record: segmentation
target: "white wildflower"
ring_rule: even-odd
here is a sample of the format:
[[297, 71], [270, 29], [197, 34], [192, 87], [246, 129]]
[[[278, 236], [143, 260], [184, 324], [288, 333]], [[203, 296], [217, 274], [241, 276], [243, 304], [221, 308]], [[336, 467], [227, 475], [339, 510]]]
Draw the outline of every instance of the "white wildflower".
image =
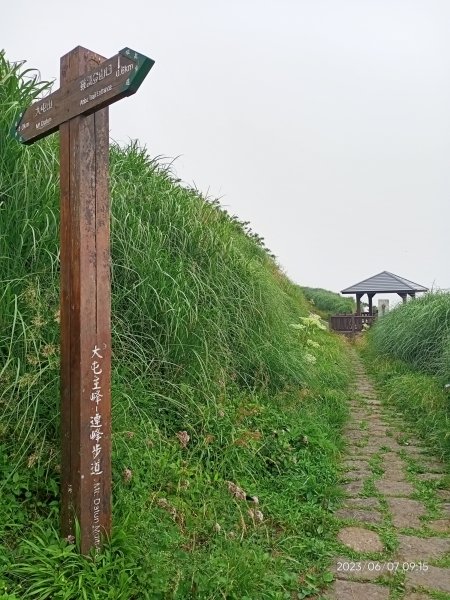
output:
[[319, 348], [320, 346], [320, 344], [314, 340], [310, 339], [308, 339], [306, 343], [307, 343], [307, 345], [313, 348]]
[[125, 468], [122, 474], [123, 478], [124, 481], [127, 482], [131, 481], [132, 477], [132, 472], [129, 468]]
[[304, 356], [305, 361], [310, 364], [315, 364], [317, 360], [316, 357], [308, 353], [307, 352]]

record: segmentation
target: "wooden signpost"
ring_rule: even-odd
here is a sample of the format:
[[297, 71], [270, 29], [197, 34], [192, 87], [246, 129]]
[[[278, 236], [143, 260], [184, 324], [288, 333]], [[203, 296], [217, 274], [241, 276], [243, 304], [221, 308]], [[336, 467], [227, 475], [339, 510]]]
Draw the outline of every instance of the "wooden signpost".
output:
[[79, 46], [61, 58], [61, 89], [30, 105], [15, 124], [14, 135], [19, 142], [30, 144], [58, 130], [60, 134], [61, 262], [61, 427], [62, 445], [61, 468], [61, 534], [70, 539], [75, 535], [75, 519], [80, 525], [81, 551], [86, 554], [93, 548], [97, 551], [101, 548], [102, 539], [111, 532], [111, 382], [110, 267], [108, 169], [109, 134], [108, 113], [110, 104], [135, 93], [155, 62], [127, 47], [109, 60]]

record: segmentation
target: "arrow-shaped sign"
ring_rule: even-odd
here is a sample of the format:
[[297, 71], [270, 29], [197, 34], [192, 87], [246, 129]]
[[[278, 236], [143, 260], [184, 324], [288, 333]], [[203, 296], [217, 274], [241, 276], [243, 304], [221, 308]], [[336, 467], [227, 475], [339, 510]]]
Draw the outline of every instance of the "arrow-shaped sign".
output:
[[34, 103], [22, 114], [14, 125], [14, 134], [17, 140], [25, 144], [31, 143], [56, 131], [61, 124], [79, 115], [86, 115], [98, 110], [136, 92], [144, 79], [154, 64], [153, 60], [126, 47], [112, 58], [101, 63], [95, 68], [46, 97]]

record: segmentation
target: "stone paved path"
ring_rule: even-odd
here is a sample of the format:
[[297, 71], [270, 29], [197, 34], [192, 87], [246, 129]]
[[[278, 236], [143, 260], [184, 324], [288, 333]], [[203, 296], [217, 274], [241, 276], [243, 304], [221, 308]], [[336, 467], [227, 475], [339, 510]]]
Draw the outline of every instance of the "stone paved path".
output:
[[342, 524], [338, 537], [341, 547], [340, 555], [335, 557], [332, 567], [336, 580], [324, 597], [328, 600], [425, 600], [433, 597], [450, 600], [450, 502], [449, 479], [445, 465], [430, 454], [421, 442], [410, 433], [400, 415], [390, 408], [381, 404], [358, 356], [354, 352], [353, 357], [357, 378], [355, 396], [351, 403], [351, 417], [345, 432], [347, 440], [346, 455], [343, 464], [343, 490], [345, 497], [342, 506], [336, 513]]

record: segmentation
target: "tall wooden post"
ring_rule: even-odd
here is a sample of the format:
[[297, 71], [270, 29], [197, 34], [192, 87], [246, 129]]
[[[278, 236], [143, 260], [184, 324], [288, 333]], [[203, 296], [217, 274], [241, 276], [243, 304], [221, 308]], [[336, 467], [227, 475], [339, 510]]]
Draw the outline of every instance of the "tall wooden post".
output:
[[362, 294], [358, 293], [356, 295], [356, 305], [357, 303], [356, 310], [356, 315], [360, 315], [361, 313], [361, 300]]
[[[109, 133], [108, 122], [109, 108], [105, 107], [88, 116], [78, 116], [60, 125], [61, 213], [61, 417], [62, 439], [62, 506], [61, 523], [63, 536], [74, 535], [74, 518], [79, 519], [81, 534], [81, 552], [87, 552], [91, 547], [100, 548], [102, 535], [110, 535], [111, 521], [111, 408], [110, 385], [111, 359], [110, 310], [108, 164]], [[93, 68], [106, 59], [79, 46], [61, 58], [61, 87]]]
[[369, 293], [368, 295], [369, 309], [368, 307], [369, 315], [372, 316], [373, 314], [373, 300], [374, 294]]
[[61, 424], [62, 447], [61, 468], [61, 526], [63, 537], [75, 536], [75, 519], [80, 524], [81, 551], [87, 554], [93, 547], [97, 552], [101, 547], [102, 538], [111, 534], [111, 360], [109, 222], [108, 173], [109, 132], [108, 119], [108, 105], [136, 92], [155, 62], [130, 48], [125, 48], [108, 60], [89, 50], [78, 47], [61, 58], [61, 88], [45, 98], [37, 101], [20, 114], [13, 127], [13, 136], [22, 143], [30, 144], [58, 130], [60, 134], [61, 240]]

